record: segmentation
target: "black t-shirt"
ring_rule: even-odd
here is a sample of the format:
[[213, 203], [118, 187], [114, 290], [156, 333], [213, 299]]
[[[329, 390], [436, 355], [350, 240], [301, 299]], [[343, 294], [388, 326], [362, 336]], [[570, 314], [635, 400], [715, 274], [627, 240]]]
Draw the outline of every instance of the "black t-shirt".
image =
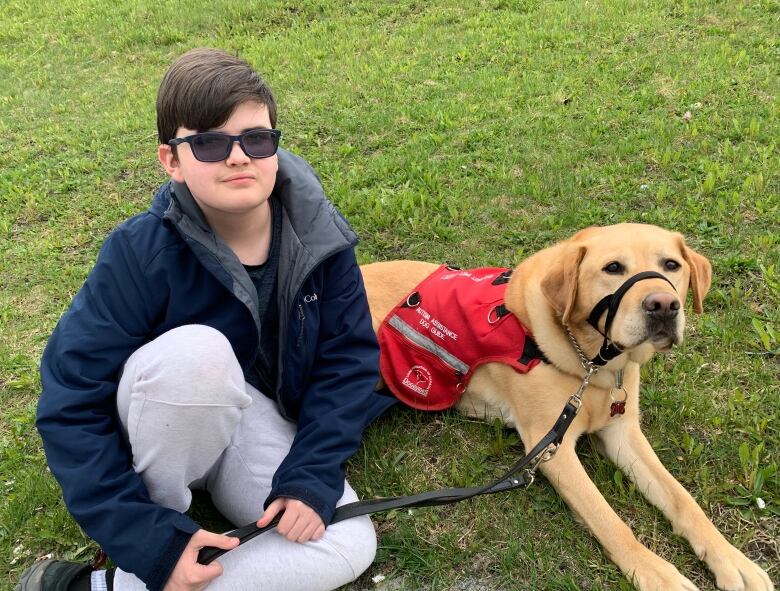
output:
[[254, 365], [247, 374], [247, 381], [267, 396], [273, 398], [275, 393], [278, 345], [278, 315], [277, 292], [279, 256], [282, 221], [282, 208], [278, 199], [273, 194], [269, 199], [271, 207], [271, 242], [267, 261], [260, 265], [243, 265], [255, 287], [258, 297], [258, 310], [261, 328], [259, 352]]

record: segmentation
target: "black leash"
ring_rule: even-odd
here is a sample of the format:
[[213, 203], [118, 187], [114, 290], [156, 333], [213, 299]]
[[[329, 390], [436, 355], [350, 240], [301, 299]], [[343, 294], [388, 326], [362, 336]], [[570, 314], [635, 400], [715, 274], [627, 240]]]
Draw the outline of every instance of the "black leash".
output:
[[[577, 393], [571, 396], [551, 430], [538, 442], [534, 448], [514, 465], [502, 476], [488, 485], [465, 488], [450, 488], [431, 491], [409, 496], [389, 497], [354, 502], [337, 508], [332, 519], [331, 524], [358, 516], [404, 508], [435, 506], [460, 502], [479, 495], [492, 494], [529, 486], [534, 480], [536, 470], [541, 463], [550, 459], [556, 452], [566, 432], [581, 406], [581, 396], [587, 386], [590, 377], [597, 369], [593, 368], [588, 370], [582, 385]], [[281, 517], [280, 513], [266, 527], [258, 528], [255, 522], [226, 533], [225, 535], [239, 538], [239, 545], [277, 526]], [[223, 555], [227, 550], [211, 547], [205, 547], [198, 553], [198, 562], [205, 565]]]

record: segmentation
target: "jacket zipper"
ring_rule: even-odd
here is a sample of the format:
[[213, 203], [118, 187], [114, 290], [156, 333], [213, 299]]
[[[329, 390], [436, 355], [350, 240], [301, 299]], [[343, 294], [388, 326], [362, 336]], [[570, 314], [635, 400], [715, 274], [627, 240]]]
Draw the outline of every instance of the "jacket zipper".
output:
[[296, 345], [297, 348], [300, 349], [303, 343], [304, 323], [305, 317], [302, 304], [298, 304], [298, 314], [299, 326], [298, 337]]

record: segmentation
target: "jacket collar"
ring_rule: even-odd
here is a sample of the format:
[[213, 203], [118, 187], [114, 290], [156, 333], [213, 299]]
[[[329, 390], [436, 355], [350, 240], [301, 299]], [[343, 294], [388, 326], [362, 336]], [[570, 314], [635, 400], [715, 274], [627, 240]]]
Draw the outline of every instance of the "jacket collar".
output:
[[195, 200], [186, 184], [170, 181], [171, 198], [176, 200], [182, 215], [190, 219], [194, 225], [204, 232], [213, 233], [201, 209]]

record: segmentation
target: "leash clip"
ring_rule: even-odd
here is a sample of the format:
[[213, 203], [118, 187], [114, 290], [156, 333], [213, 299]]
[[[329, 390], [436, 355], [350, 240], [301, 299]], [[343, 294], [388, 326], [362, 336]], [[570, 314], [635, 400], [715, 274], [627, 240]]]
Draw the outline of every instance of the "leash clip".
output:
[[526, 481], [526, 486], [531, 486], [535, 479], [535, 475], [537, 470], [541, 464], [548, 461], [553, 458], [561, 444], [554, 442], [550, 444], [536, 456], [532, 465], [524, 470], [524, 478]]
[[599, 367], [589, 362], [583, 364], [586, 370], [586, 372], [580, 385], [576, 393], [569, 398], [569, 402], [575, 406], [577, 410], [582, 406], [582, 397], [587, 387], [588, 387], [591, 376], [599, 370]]

